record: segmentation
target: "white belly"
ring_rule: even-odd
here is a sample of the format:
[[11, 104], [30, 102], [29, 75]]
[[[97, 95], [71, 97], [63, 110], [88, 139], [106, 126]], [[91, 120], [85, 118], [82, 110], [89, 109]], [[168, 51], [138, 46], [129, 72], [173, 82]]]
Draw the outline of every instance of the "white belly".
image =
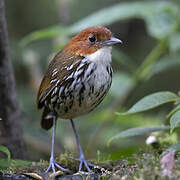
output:
[[[56, 111], [59, 117], [67, 119], [72, 119], [81, 115], [87, 113], [91, 111], [103, 100], [109, 89], [111, 84], [112, 79], [111, 56], [111, 48], [109, 47], [105, 47], [107, 48], [102, 48], [94, 53], [94, 54], [88, 56], [83, 60], [82, 60], [81, 64], [83, 67], [83, 63], [87, 65], [88, 63], [88, 68], [83, 73], [82, 68], [81, 68], [75, 72], [73, 76], [75, 80], [73, 82], [67, 89], [63, 89], [64, 93], [63, 98], [60, 92], [59, 95], [56, 100], [57, 102], [55, 106], [50, 105], [51, 109]], [[83, 78], [78, 78], [81, 73], [83, 74]], [[62, 89], [62, 87], [59, 87], [59, 93]]]

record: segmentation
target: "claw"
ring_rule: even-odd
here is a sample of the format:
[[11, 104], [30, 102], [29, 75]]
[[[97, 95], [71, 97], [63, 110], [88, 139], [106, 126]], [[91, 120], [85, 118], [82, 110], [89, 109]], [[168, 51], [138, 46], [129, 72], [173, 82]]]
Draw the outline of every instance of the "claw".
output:
[[89, 163], [85, 160], [84, 156], [82, 157], [80, 157], [79, 159], [75, 159], [81, 162], [80, 163], [78, 172], [80, 172], [82, 169], [83, 164], [85, 167], [88, 171], [88, 172], [92, 172], [93, 171], [89, 168], [92, 167], [98, 167], [96, 165]]
[[57, 172], [55, 171], [55, 167], [56, 167], [62, 171], [69, 172], [69, 170], [62, 167], [58, 164], [55, 162], [54, 158], [51, 158], [49, 164], [49, 165], [46, 171], [45, 172], [46, 175], [52, 167], [53, 173]]

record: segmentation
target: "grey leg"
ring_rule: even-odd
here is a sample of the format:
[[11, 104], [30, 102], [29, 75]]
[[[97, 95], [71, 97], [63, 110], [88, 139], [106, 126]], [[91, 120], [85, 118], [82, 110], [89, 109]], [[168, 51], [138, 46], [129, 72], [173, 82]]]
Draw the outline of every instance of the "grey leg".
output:
[[74, 123], [72, 119], [71, 120], [70, 119], [73, 130], [74, 134], [75, 134], [76, 142], [77, 143], [80, 155], [79, 159], [78, 160], [80, 161], [79, 170], [80, 172], [82, 168], [83, 163], [84, 165], [88, 171], [89, 172], [91, 172], [90, 168], [88, 167], [91, 166], [95, 167], [96, 166], [88, 163], [87, 162], [85, 159], [84, 154], [82, 150], [82, 147], [81, 147], [77, 132], [76, 131]]
[[55, 139], [56, 129], [56, 125], [57, 117], [54, 116], [53, 120], [53, 124], [52, 137], [52, 138], [51, 153], [49, 165], [46, 171], [45, 170], [45, 174], [46, 172], [47, 174], [52, 167], [53, 173], [55, 173], [55, 167], [56, 167], [63, 171], [67, 171], [69, 170], [62, 167], [55, 162], [54, 155], [54, 151]]

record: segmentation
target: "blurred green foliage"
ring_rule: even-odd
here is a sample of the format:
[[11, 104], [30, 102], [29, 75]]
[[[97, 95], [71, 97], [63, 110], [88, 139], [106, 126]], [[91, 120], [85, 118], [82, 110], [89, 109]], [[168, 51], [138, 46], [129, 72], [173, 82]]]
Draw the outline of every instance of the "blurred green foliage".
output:
[[[145, 148], [145, 139], [147, 135], [136, 136], [124, 139], [117, 139], [107, 148], [106, 144], [109, 139], [121, 132], [130, 128], [160, 126], [163, 124], [167, 125], [165, 116], [172, 106], [165, 105], [164, 108], [160, 108], [149, 113], [141, 113], [124, 116], [118, 115], [114, 112], [123, 112], [134, 104], [141, 98], [151, 93], [161, 91], [172, 91], [172, 97], [179, 90], [180, 62], [180, 1], [163, 0], [151, 1], [144, 0], [140, 1], [119, 1], [119, 2], [103, 0], [97, 4], [96, 0], [88, 1], [65, 1], [61, 0], [53, 1], [49, 0], [45, 1], [31, 1], [27, 4], [23, 1], [13, 2], [13, 8], [10, 0], [7, 3], [8, 24], [10, 37], [10, 42], [17, 83], [18, 93], [20, 106], [23, 112], [22, 117], [22, 123], [24, 126], [24, 136], [27, 148], [28, 159], [38, 160], [40, 158], [49, 158], [50, 144], [50, 138], [45, 131], [40, 128], [40, 112], [37, 112], [35, 103], [37, 88], [50, 60], [56, 52], [60, 50], [69, 41], [70, 37], [88, 26], [99, 25], [104, 25], [109, 27], [116, 36], [123, 40], [123, 45], [119, 47], [114, 48], [112, 53], [113, 57], [114, 74], [112, 86], [108, 95], [100, 106], [93, 112], [85, 116], [79, 118], [76, 122], [83, 148], [88, 158], [95, 158], [99, 151], [106, 160], [107, 157], [114, 160], [131, 155], [140, 148]], [[67, 120], [58, 120], [57, 141], [56, 153], [64, 152], [64, 148], [71, 152], [75, 151], [76, 147], [70, 124]], [[165, 136], [162, 132], [157, 135], [160, 138]], [[171, 120], [177, 122], [176, 116]], [[22, 17], [22, 22], [19, 21], [19, 17]], [[174, 111], [173, 115], [179, 112]], [[171, 123], [171, 127], [176, 123]], [[171, 101], [166, 99], [167, 102]]]
[[158, 93], [154, 93], [145, 97], [139, 101], [128, 110], [127, 112], [123, 113], [116, 113], [119, 115], [129, 115], [133, 114], [150, 110], [158, 107], [164, 104], [170, 103], [174, 103], [175, 107], [167, 116], [168, 119], [170, 119], [170, 128], [169, 126], [153, 127], [144, 127], [131, 129], [121, 132], [109, 140], [108, 144], [110, 144], [112, 140], [124, 137], [128, 137], [133, 136], [145, 134], [156, 131], [165, 130], [170, 129], [171, 133], [172, 133], [175, 128], [179, 127], [180, 119], [180, 99], [179, 95], [177, 95], [171, 92], [156, 92]]
[[4, 158], [1, 158], [0, 161], [0, 171], [3, 172], [3, 170], [4, 170], [9, 167], [25, 166], [31, 165], [32, 163], [28, 161], [20, 160], [15, 160], [11, 159], [11, 154], [7, 147], [0, 145], [0, 152], [2, 152], [8, 157]]

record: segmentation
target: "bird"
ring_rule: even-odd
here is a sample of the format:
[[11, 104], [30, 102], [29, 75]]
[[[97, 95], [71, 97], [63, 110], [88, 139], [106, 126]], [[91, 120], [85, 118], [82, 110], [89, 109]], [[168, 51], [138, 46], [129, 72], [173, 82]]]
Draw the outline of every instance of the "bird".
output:
[[70, 121], [75, 137], [80, 156], [77, 160], [80, 162], [78, 171], [81, 171], [84, 166], [88, 172], [92, 172], [90, 167], [96, 166], [86, 161], [78, 136], [73, 119], [88, 113], [95, 109], [102, 101], [106, 95], [112, 83], [112, 62], [111, 53], [112, 45], [122, 43], [121, 40], [113, 36], [111, 31], [107, 28], [103, 26], [91, 26], [93, 27], [88, 27], [80, 32], [70, 40], [68, 44], [59, 52], [57, 53], [49, 64], [48, 68], [41, 82], [37, 96], [36, 104], [38, 109], [44, 109], [41, 118], [41, 127], [46, 130], [48, 130], [53, 127], [52, 132], [51, 154], [48, 167], [45, 173], [47, 173], [51, 170], [55, 173], [57, 168], [63, 171], [69, 171], [69, 170], [61, 166], [55, 161], [54, 152], [55, 139], [57, 119], [59, 118], [71, 120]]

